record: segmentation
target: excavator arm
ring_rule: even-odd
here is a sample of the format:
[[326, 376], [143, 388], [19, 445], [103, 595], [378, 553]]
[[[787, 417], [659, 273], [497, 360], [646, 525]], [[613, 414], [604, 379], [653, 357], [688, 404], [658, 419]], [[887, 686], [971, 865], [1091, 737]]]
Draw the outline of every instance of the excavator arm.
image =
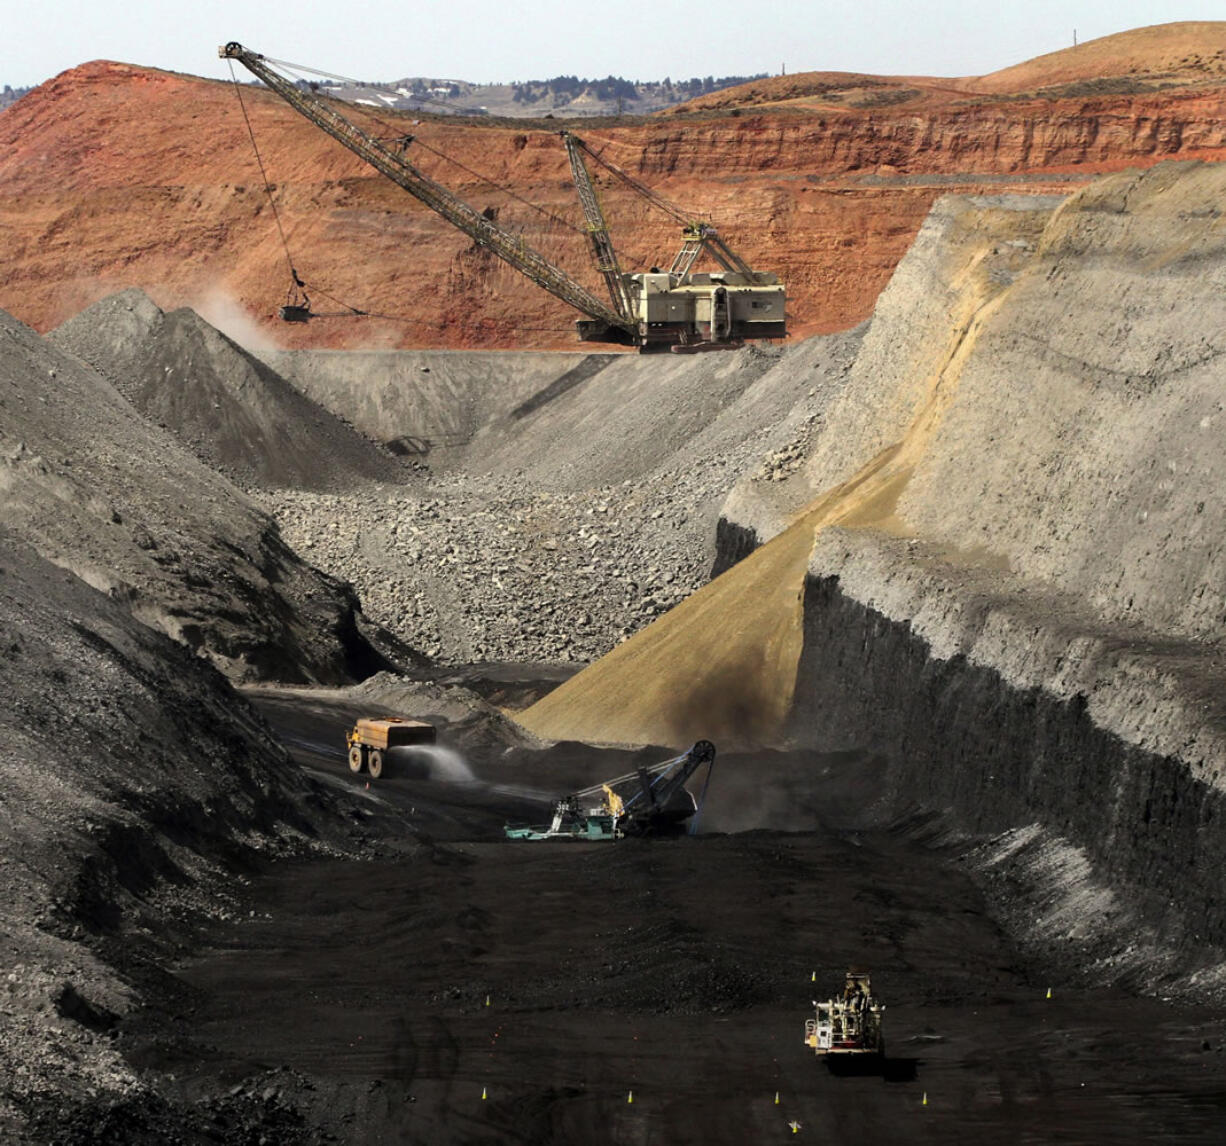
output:
[[632, 817], [636, 815], [650, 817], [668, 806], [673, 797], [686, 783], [698, 768], [704, 764], [711, 765], [715, 756], [715, 747], [709, 740], [699, 740], [685, 754], [648, 769], [638, 769], [640, 792], [625, 801], [625, 809]]
[[219, 57], [238, 61], [299, 113], [482, 246], [497, 255], [542, 288], [580, 312], [614, 330], [622, 330], [632, 342], [636, 335], [635, 323], [626, 314], [617, 312], [525, 243], [522, 239], [498, 226], [475, 209], [339, 113], [328, 102], [299, 87], [276, 71], [265, 57], [231, 41], [219, 49]]

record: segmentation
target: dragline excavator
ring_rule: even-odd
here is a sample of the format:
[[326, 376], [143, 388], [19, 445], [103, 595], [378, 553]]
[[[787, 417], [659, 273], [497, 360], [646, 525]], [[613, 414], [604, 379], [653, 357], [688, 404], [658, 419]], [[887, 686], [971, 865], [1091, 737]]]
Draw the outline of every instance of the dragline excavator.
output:
[[[507, 825], [504, 830], [508, 840], [615, 840], [630, 835], [640, 836], [666, 834], [677, 831], [689, 821], [689, 832], [696, 830], [696, 818], [702, 807], [717, 751], [710, 741], [698, 740], [687, 752], [658, 764], [644, 767], [563, 797], [556, 802], [552, 823], [535, 827]], [[708, 769], [701, 794], [697, 800], [684, 785], [703, 764]]]
[[[785, 290], [775, 274], [754, 270], [731, 250], [714, 226], [690, 218], [570, 132], [561, 132], [584, 213], [591, 252], [611, 299], [606, 303], [511, 232], [503, 228], [408, 161], [402, 152], [413, 137], [402, 138], [399, 151], [367, 133], [335, 109], [332, 102], [301, 86], [275, 69], [276, 62], [233, 41], [219, 48], [220, 57], [238, 61], [294, 109], [486, 249], [491, 251], [539, 286], [586, 316], [575, 323], [580, 340], [634, 345], [643, 350], [670, 348], [679, 352], [737, 347], [745, 340], [786, 337]], [[622, 270], [584, 156], [592, 158], [637, 193], [683, 225], [683, 246], [667, 270], [627, 273]], [[696, 273], [693, 266], [704, 253], [718, 265], [718, 270]], [[286, 318], [300, 322], [310, 317], [308, 308], [292, 306]]]

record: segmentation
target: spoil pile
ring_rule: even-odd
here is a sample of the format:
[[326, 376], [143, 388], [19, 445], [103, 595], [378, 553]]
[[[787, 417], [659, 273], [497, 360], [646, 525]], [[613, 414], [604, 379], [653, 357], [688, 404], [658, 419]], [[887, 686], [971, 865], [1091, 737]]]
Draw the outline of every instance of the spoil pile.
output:
[[364, 675], [388, 663], [362, 632], [363, 621], [353, 592], [306, 565], [285, 546], [272, 520], [227, 480], [195, 459], [168, 433], [152, 425], [99, 374], [0, 311], [0, 523], [39, 554], [125, 605], [132, 615], [206, 655], [234, 678], [340, 682]]
[[93, 367], [150, 420], [169, 429], [198, 459], [245, 487], [286, 487], [309, 490], [346, 489], [365, 481], [398, 481], [404, 475], [400, 464], [344, 423], [306, 398], [274, 371], [186, 307], [164, 314], [141, 290], [131, 289], [102, 300], [53, 331], [49, 340]]
[[[442, 450], [444, 473], [374, 495], [323, 495], [278, 490], [265, 498], [294, 549], [322, 568], [356, 585], [370, 617], [430, 655], [454, 664], [477, 660], [586, 661], [605, 652], [705, 584], [715, 559], [715, 530], [721, 503], [740, 474], [765, 464], [772, 474], [791, 467], [797, 449], [821, 424], [824, 409], [843, 385], [861, 335], [855, 331], [809, 341], [789, 351], [753, 349], [687, 358], [622, 356], [600, 363], [601, 370], [534, 376], [539, 388], [511, 406], [498, 386], [498, 355], [439, 354], [437, 372], [451, 375], [446, 388], [463, 396], [469, 424], [483, 427], [471, 439]], [[340, 356], [295, 354], [295, 377], [305, 371], [338, 414], [357, 402], [364, 428], [386, 442], [404, 439], [421, 428], [422, 409], [403, 398], [383, 402], [323, 377]], [[438, 391], [430, 355], [405, 355], [417, 370], [429, 369], [427, 392]], [[474, 393], [457, 378], [463, 364], [488, 383]], [[479, 399], [489, 414], [471, 413]]]
[[608, 354], [522, 351], [514, 354], [467, 351], [310, 350], [306, 351], [263, 351], [261, 358], [302, 393], [396, 454], [407, 459], [428, 459], [432, 471], [451, 468], [454, 460], [463, 459], [472, 440], [490, 425], [517, 418], [602, 371], [615, 356]]
[[111, 1107], [140, 1107], [147, 1086], [118, 1053], [111, 1031], [140, 1001], [133, 978], [173, 950], [174, 922], [228, 919], [231, 896], [220, 884], [259, 854], [302, 852], [334, 819], [316, 790], [222, 677], [204, 660], [136, 620], [122, 603], [41, 558], [0, 525], [0, 783], [4, 824], [0, 895], [4, 908], [0, 955], [5, 971], [0, 1047], [0, 1134], [6, 1141], [79, 1141], [104, 1139]]
[[880, 300], [842, 391], [827, 409], [824, 421], [796, 450], [782, 473], [744, 473], [722, 509], [723, 519], [761, 543], [778, 533], [814, 500], [849, 479], [886, 450], [907, 442], [906, 456], [894, 467], [897, 471], [914, 464], [940, 420], [963, 362], [974, 347], [974, 336], [983, 317], [1002, 304], [1005, 293], [1033, 257], [1051, 215], [1064, 200], [1037, 196], [950, 196], [935, 208]]
[[[1226, 253], [1216, 218], [1226, 179], [1221, 165], [1172, 164], [1103, 179], [1048, 214], [1034, 201], [949, 199], [936, 210], [881, 302], [845, 390], [828, 408], [825, 428], [787, 489], [795, 506], [851, 478], [883, 450], [898, 449], [898, 493], [888, 521], [889, 532], [941, 547], [951, 564], [998, 572], [1002, 591], [1063, 593], [1088, 626], [1118, 625], [1122, 632], [1217, 644], [1222, 634], [1226, 507], [1219, 495], [1226, 476], [1218, 443], [1225, 307], [1215, 279]], [[743, 482], [724, 512], [763, 541], [780, 528]]]
[[[725, 510], [742, 533], [790, 546], [790, 514], [803, 509], [811, 525], [844, 527], [794, 579], [776, 624], [789, 625], [808, 576], [838, 575], [860, 601], [894, 611], [947, 657], [970, 649], [1026, 688], [1040, 683], [1058, 696], [1091, 695], [1094, 718], [1128, 741], [1186, 756], [1197, 767], [1217, 758], [1219, 738], [1200, 718], [1193, 672], [1136, 667], [1141, 679], [1162, 680], [1170, 710], [1163, 717], [1137, 709], [1135, 689], [1105, 659], [1112, 639], [1158, 645], [1202, 641], [1206, 657], [1221, 642], [1226, 514], [1220, 491], [1226, 478], [1214, 437], [1221, 414], [1220, 373], [1224, 303], [1207, 268], [1226, 262], [1216, 216], [1226, 182], [1221, 166], [1173, 164], [1105, 179], [1061, 205], [1013, 198], [950, 199], [936, 209], [883, 297], [845, 389], [832, 401], [806, 460], [784, 484], [743, 480]], [[768, 699], [791, 689], [799, 641], [790, 644], [762, 697], [756, 682], [767, 625], [757, 625], [731, 648], [729, 576], [743, 602], [780, 592], [767, 546], [745, 570], [735, 570], [524, 714], [537, 735], [642, 742], [693, 735], [696, 679], [718, 672], [734, 694], [698, 692], [718, 714], [737, 696], [774, 719], [785, 710]], [[908, 547], [876, 545], [872, 530], [936, 549], [949, 569], [945, 590], [898, 559]], [[1061, 618], [1039, 654], [1029, 617]], [[756, 732], [779, 740], [788, 730], [767, 720]], [[1080, 632], [1084, 638], [1077, 657], [1058, 652]], [[969, 601], [958, 595], [972, 573], [978, 586]]]
[[599, 743], [680, 745], [707, 737], [729, 747], [777, 742], [792, 710], [797, 664], [803, 647], [805, 578], [816, 530], [861, 513], [873, 518], [890, 495], [886, 453], [853, 480], [816, 500], [794, 524], [634, 637], [517, 716], [525, 728], [543, 739], [577, 739]]
[[[704, 735], [729, 744], [776, 743], [783, 739], [792, 709], [804, 629], [803, 595], [815, 533], [833, 524], [892, 527], [896, 501], [930, 433], [939, 404], [930, 400], [942, 374], [916, 368], [924, 352], [941, 368], [953, 361], [971, 322], [1013, 280], [1055, 204], [1050, 200], [1019, 198], [950, 201], [951, 225], [931, 220], [884, 296], [844, 386], [832, 395], [821, 420], [780, 455], [772, 454], [757, 468], [746, 465], [722, 512], [751, 545], [771, 540], [675, 610], [520, 715], [525, 726], [539, 736], [621, 743], [682, 743]], [[887, 368], [910, 399], [872, 390]], [[906, 309], [910, 338], [900, 338], [899, 309]], [[964, 285], [961, 296], [940, 287], [947, 277]], [[820, 459], [828, 480], [814, 483], [810, 472]], [[913, 407], [926, 413], [907, 433]]]

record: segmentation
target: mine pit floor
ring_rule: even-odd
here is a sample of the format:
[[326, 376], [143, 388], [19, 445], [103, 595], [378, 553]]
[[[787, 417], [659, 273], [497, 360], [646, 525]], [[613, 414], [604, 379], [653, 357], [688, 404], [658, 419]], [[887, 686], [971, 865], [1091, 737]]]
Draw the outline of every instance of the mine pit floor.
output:
[[[735, 808], [756, 807], [757, 829], [615, 844], [506, 842], [501, 822], [519, 813], [547, 813], [530, 793], [565, 791], [574, 780], [612, 775], [620, 756], [580, 746], [549, 756], [516, 755], [517, 789], [497, 759], [471, 759], [476, 779], [457, 783], [402, 775], [366, 787], [335, 750], [346, 719], [344, 706], [281, 700], [266, 712], [282, 730], [297, 725], [294, 753], [303, 766], [370, 799], [371, 857], [277, 863], [242, 890], [231, 921], [214, 928], [209, 945], [175, 968], [176, 982], [126, 1038], [125, 1051], [140, 1067], [173, 1074], [181, 1103], [214, 1110], [222, 1134], [266, 1132], [277, 1142], [757, 1143], [779, 1139], [859, 1142], [1218, 1142], [1226, 1117], [1226, 1016], [1111, 992], [1078, 991], [1038, 978], [988, 916], [978, 888], [942, 852], [925, 848], [899, 831], [852, 823], [872, 762], [807, 754], [722, 757], [713, 781], [709, 825], [735, 825]], [[848, 966], [868, 968], [886, 1006], [887, 1061], [863, 1073], [832, 1075], [801, 1043], [813, 997], [834, 992]], [[410, 855], [384, 846], [395, 818], [429, 837]], [[774, 809], [752, 795], [766, 788], [786, 796]]]

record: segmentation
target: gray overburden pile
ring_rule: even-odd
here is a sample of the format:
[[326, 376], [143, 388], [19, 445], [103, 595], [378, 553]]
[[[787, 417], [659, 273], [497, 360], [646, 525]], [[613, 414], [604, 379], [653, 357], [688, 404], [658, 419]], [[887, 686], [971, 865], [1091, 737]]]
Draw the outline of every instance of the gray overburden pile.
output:
[[[265, 497], [290, 543], [309, 560], [358, 587], [367, 614], [403, 639], [446, 663], [493, 660], [586, 662], [606, 652], [706, 583], [716, 558], [716, 528], [721, 504], [742, 472], [775, 479], [791, 470], [847, 376], [861, 333], [855, 331], [808, 342], [783, 352], [755, 349], [705, 356], [515, 355], [436, 352], [360, 354], [298, 352], [269, 359], [313, 397], [383, 443], [416, 443], [433, 475], [396, 488], [337, 495], [275, 490]], [[355, 384], [359, 366], [370, 385]]]
[[402, 467], [345, 424], [300, 394], [274, 371], [186, 308], [164, 314], [141, 290], [128, 290], [99, 302], [54, 331], [49, 341], [83, 360], [100, 373], [149, 420], [170, 430], [198, 459], [245, 487], [284, 487], [315, 490], [345, 489], [366, 480], [398, 481]]
[[[1226, 241], [1218, 224], [1226, 171], [1214, 166], [1170, 165], [1110, 177], [1066, 200], [956, 197], [938, 203], [865, 329], [782, 348], [697, 356], [248, 353], [187, 310], [164, 314], [138, 291], [102, 301], [46, 340], [0, 312], [0, 678], [3, 952], [9, 969], [0, 1062], [9, 1080], [0, 1131], [11, 1136], [59, 1102], [141, 1101], [141, 1082], [112, 1049], [106, 1032], [136, 1004], [129, 961], [160, 958], [159, 923], [225, 910], [214, 877], [255, 856], [305, 850], [337, 817], [226, 681], [345, 685], [417, 661], [416, 648], [445, 663], [598, 659], [519, 716], [539, 740], [684, 745], [703, 735], [729, 747], [841, 750], [873, 765], [863, 807], [956, 832], [1000, 918], [1076, 978], [1203, 995], [1223, 988], [1226, 744], [1226, 450]], [[405, 685], [390, 674], [346, 695], [355, 702], [476, 704], [438, 685]], [[469, 716], [473, 743], [537, 751], [492, 708]]]
[[150, 422], [95, 370], [0, 312], [0, 491], [0, 524], [40, 555], [126, 606], [133, 616], [209, 657], [235, 679], [342, 682], [360, 677], [387, 663], [362, 632], [362, 620], [353, 591], [304, 563], [284, 544], [273, 520], [225, 477], [193, 457], [172, 434]]

